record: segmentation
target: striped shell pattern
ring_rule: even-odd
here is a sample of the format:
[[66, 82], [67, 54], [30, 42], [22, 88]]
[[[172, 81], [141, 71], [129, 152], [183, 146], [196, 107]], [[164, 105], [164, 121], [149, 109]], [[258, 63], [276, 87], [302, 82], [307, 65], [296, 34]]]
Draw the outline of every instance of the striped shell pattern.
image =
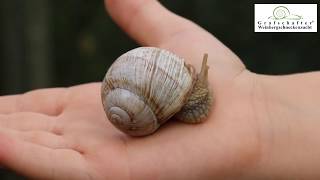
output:
[[159, 128], [159, 126], [165, 122], [181, 109], [193, 87], [194, 83], [194, 73], [190, 66], [186, 65], [183, 59], [166, 50], [150, 47], [141, 47], [132, 50], [122, 55], [112, 64], [103, 80], [101, 94], [103, 106], [108, 118], [114, 126], [127, 134], [134, 136], [138, 136], [147, 135], [152, 133]]

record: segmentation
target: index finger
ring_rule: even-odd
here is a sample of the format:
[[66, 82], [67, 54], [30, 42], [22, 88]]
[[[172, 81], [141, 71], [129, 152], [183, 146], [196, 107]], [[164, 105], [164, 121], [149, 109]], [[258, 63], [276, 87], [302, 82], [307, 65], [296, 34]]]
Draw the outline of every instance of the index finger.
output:
[[34, 112], [41, 113], [54, 116], [59, 115], [63, 109], [64, 105], [64, 101], [66, 94], [66, 88], [51, 88], [53, 89], [48, 89], [36, 90], [28, 92], [24, 94], [18, 95], [0, 96], [0, 114], [8, 114], [18, 112]]

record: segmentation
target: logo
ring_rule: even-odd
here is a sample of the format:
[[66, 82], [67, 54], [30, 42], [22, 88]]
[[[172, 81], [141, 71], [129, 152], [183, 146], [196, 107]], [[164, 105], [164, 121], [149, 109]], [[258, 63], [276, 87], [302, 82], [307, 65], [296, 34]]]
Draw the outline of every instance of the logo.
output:
[[286, 19], [289, 20], [298, 20], [302, 19], [302, 16], [293, 14], [291, 14], [288, 8], [284, 6], [280, 6], [276, 7], [273, 11], [273, 16], [270, 16], [269, 19], [278, 20]]
[[254, 13], [255, 17], [254, 22], [255, 32], [317, 32], [317, 4], [255, 4], [254, 9]]

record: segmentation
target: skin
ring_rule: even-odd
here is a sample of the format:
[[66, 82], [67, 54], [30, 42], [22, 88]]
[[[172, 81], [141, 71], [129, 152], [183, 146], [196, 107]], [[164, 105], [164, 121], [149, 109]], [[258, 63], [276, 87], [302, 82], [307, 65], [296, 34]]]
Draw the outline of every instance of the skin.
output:
[[156, 0], [105, 0], [107, 11], [125, 32], [144, 46], [154, 46], [167, 49], [182, 56], [199, 71], [201, 64], [201, 57], [205, 52], [209, 53], [209, 83], [214, 92], [215, 100], [210, 115], [204, 123], [193, 125], [172, 121], [163, 126], [153, 135], [141, 138], [128, 137], [112, 126], [106, 119], [100, 100], [100, 83], [93, 83], [67, 88], [60, 88], [37, 90], [20, 95], [6, 96], [0, 97], [0, 165], [33, 179], [241, 179], [320, 179], [320, 146], [319, 139], [320, 115], [319, 106], [320, 72], [316, 72], [282, 76], [271, 76], [259, 75], [248, 71], [237, 56], [210, 34], [193, 23], [174, 14], [164, 8]]

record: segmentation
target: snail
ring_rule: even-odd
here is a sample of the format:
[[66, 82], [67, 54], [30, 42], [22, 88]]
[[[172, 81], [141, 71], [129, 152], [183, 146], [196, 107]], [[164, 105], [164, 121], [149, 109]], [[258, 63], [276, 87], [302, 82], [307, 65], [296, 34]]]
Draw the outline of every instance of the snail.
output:
[[274, 9], [273, 14], [276, 19], [283, 19], [290, 15], [290, 12], [286, 7], [282, 6], [278, 6], [278, 7]]
[[288, 8], [284, 6], [280, 6], [276, 7], [273, 11], [273, 16], [270, 16], [269, 19], [278, 20], [286, 20], [284, 19], [291, 20], [298, 20], [302, 19], [302, 16], [293, 14], [291, 14]]
[[102, 83], [101, 94], [102, 104], [107, 117], [114, 126], [125, 133], [132, 136], [145, 136], [153, 133], [163, 124], [172, 117], [186, 123], [199, 123], [204, 121], [209, 114], [212, 98], [211, 92], [208, 87], [208, 78], [207, 53], [204, 57], [200, 74], [196, 74], [194, 67], [185, 63], [184, 59], [166, 50], [153, 47], [140, 47], [129, 51], [118, 58], [111, 66], [108, 70]]

